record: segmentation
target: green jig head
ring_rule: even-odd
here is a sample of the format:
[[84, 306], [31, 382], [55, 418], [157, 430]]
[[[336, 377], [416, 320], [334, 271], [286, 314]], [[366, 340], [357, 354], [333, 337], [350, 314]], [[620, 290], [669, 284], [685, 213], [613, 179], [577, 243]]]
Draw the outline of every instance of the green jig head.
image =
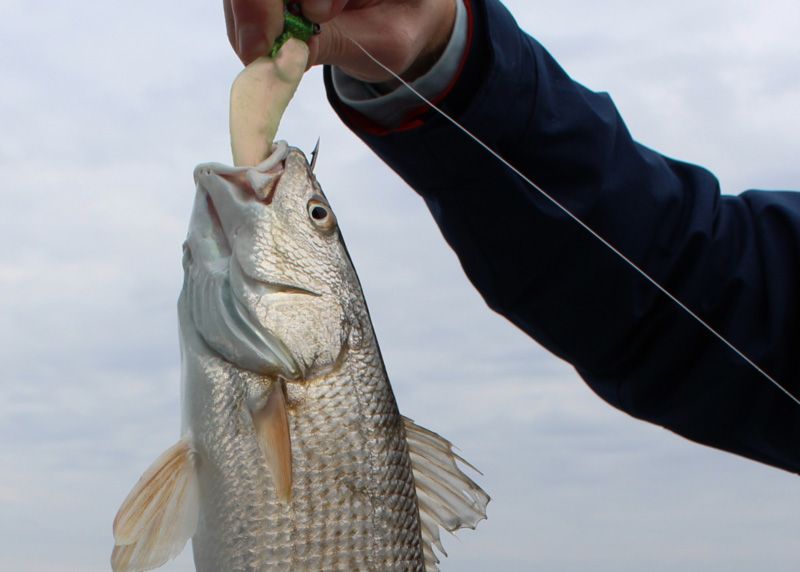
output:
[[318, 33], [318, 25], [310, 21], [303, 15], [301, 6], [299, 0], [284, 0], [284, 25], [283, 32], [276, 40], [270, 53], [270, 57], [274, 57], [286, 41], [292, 37], [307, 43], [314, 33]]

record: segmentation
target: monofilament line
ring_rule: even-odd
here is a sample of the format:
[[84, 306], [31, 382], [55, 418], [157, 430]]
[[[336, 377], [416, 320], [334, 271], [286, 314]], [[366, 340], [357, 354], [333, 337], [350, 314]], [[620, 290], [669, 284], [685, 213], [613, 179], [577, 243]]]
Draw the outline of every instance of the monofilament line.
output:
[[363, 46], [350, 36], [345, 34], [346, 38], [352, 42], [372, 61], [395, 78], [429, 106], [505, 165], [566, 215], [609, 249], [640, 275], [671, 300], [714, 336], [797, 404], [800, 405], [800, 400], [786, 389], [782, 385], [695, 313], [609, 242], [587, 225], [549, 194], [477, 137], [420, 93], [404, 80], [370, 54]]

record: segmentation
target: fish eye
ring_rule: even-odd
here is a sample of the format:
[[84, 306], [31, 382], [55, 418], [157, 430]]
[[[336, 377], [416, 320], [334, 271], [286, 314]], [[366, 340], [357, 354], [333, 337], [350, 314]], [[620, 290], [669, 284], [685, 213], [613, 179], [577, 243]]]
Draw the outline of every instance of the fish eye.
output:
[[307, 205], [308, 214], [312, 223], [319, 229], [327, 231], [332, 229], [336, 223], [335, 217], [327, 204], [317, 199], [311, 199]]

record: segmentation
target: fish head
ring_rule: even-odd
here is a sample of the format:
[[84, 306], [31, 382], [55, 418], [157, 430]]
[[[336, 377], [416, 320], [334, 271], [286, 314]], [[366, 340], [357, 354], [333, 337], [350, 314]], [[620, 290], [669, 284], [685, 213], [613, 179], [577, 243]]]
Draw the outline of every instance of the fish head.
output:
[[185, 282], [181, 305], [182, 327], [188, 322], [211, 349], [239, 367], [292, 380], [309, 379], [334, 370], [366, 317], [361, 289], [340, 234], [336, 218], [302, 152], [279, 141], [269, 158], [256, 168], [235, 168], [215, 163], [201, 164], [195, 170], [197, 193], [184, 253]]

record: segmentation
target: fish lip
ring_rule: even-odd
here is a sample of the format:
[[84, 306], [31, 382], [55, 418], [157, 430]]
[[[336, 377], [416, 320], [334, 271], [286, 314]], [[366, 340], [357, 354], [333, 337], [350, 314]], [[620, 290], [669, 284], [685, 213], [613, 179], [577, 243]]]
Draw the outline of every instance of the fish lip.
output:
[[232, 194], [237, 202], [245, 202], [249, 199], [255, 198], [268, 205], [271, 203], [280, 179], [285, 170], [288, 156], [297, 150], [289, 147], [285, 141], [278, 141], [273, 144], [272, 153], [258, 165], [253, 167], [243, 166], [236, 167], [215, 162], [196, 165], [193, 175], [197, 187], [203, 177], [212, 177], [225, 181], [228, 188], [234, 188]]
[[267, 206], [271, 204], [287, 166], [287, 160], [295, 149], [289, 147], [285, 141], [278, 141], [273, 145], [272, 152], [263, 162], [254, 167], [241, 166], [237, 167], [215, 162], [198, 164], [195, 168], [193, 176], [197, 189], [205, 195], [208, 214], [214, 229], [214, 235], [221, 231], [215, 238], [218, 243], [225, 243], [229, 250], [238, 231], [235, 216], [231, 219], [231, 211], [246, 211], [253, 203]]
[[[214, 186], [207, 181], [213, 181], [221, 185], [230, 196], [233, 202], [243, 208], [248, 202], [256, 200], [267, 207], [271, 204], [280, 181], [285, 170], [285, 161], [281, 161], [274, 168], [265, 172], [228, 168], [224, 170], [212, 167], [200, 171], [195, 175], [198, 181], [205, 180], [206, 184], [198, 186], [205, 194], [210, 206], [217, 212], [213, 193], [210, 189]], [[214, 218], [225, 231], [218, 215]]]
[[277, 187], [285, 169], [285, 160], [279, 162], [273, 167], [266, 171], [255, 171], [248, 169], [247, 171], [227, 172], [212, 172], [210, 174], [226, 181], [241, 194], [243, 192], [246, 198], [260, 200], [264, 205], [269, 205], [272, 203]]

